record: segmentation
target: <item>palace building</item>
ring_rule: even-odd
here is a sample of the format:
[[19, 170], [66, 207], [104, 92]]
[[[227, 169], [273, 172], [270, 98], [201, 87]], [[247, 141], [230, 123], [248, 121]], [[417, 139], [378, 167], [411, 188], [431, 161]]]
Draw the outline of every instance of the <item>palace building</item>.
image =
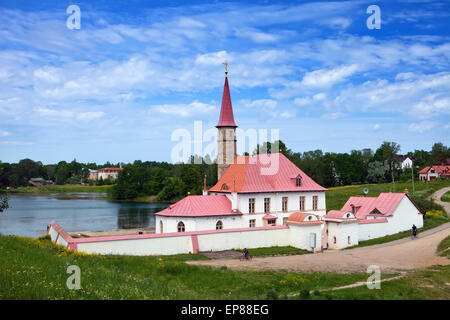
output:
[[281, 153], [263, 154], [251, 156], [238, 156], [236, 149], [236, 124], [234, 119], [227, 73], [226, 74], [218, 126], [218, 182], [207, 191], [205, 178], [203, 195], [190, 195], [155, 214], [155, 233], [92, 237], [86, 238], [72, 238], [67, 232], [54, 222], [50, 224], [48, 232], [54, 242], [72, 249], [98, 254], [161, 255], [227, 250], [239, 248], [254, 248], [278, 246], [290, 246], [315, 252], [327, 249], [340, 249], [350, 246], [357, 245], [359, 241], [385, 236], [410, 229], [414, 223], [419, 228], [423, 226], [423, 216], [408, 194], [407, 190], [403, 193], [383, 193], [376, 197], [350, 197], [345, 205], [339, 210], [326, 211], [326, 189], [318, 184]]

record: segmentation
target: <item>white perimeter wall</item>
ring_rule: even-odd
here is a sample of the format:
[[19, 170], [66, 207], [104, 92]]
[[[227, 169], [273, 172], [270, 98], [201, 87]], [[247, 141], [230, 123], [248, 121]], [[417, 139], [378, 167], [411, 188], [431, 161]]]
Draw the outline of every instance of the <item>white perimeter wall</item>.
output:
[[[194, 252], [193, 238], [197, 237], [199, 252], [249, 248], [256, 248], [278, 246], [292, 246], [306, 250], [310, 250], [309, 234], [312, 232], [316, 233], [316, 248], [320, 248], [320, 243], [321, 225], [312, 225], [310, 226], [294, 226], [282, 228], [264, 228], [249, 230], [239, 230], [214, 232], [194, 234], [185, 234], [181, 233], [176, 235], [145, 238], [84, 242], [77, 242], [77, 239], [72, 239], [77, 244], [77, 250], [92, 254], [142, 255], [168, 255]], [[68, 243], [62, 236], [58, 237], [58, 233], [52, 226], [50, 232], [53, 242], [58, 238], [58, 244], [67, 247]]]
[[381, 223], [374, 223], [362, 224], [358, 224], [358, 229], [359, 241], [362, 241], [380, 237], [387, 235], [387, 228], [388, 222], [383, 222]]
[[316, 233], [316, 243], [315, 250], [320, 250], [322, 245], [321, 243], [322, 239], [321, 234], [322, 236], [321, 224], [311, 225], [301, 225], [289, 224], [290, 232], [290, 245], [294, 247], [302, 249], [311, 251], [310, 237], [310, 233]]
[[[328, 249], [341, 249], [350, 246], [357, 245], [359, 240], [359, 236], [358, 231], [359, 225], [356, 223], [343, 223], [327, 222], [328, 234]], [[334, 243], [334, 237], [336, 237], [336, 243]], [[350, 244], [348, 241], [348, 237], [350, 237]]]

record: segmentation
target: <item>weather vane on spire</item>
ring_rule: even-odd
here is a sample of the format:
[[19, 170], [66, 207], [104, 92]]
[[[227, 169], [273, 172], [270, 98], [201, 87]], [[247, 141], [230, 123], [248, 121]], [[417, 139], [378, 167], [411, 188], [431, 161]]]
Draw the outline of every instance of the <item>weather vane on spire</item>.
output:
[[227, 62], [223, 62], [223, 65], [225, 65], [225, 72], [226, 76], [228, 73], [227, 66], [228, 68], [228, 63]]

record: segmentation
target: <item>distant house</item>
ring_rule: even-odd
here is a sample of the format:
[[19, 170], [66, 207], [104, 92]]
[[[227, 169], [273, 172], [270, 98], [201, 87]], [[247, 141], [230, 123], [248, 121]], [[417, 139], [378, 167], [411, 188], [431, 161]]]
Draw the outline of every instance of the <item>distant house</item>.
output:
[[397, 161], [402, 169], [404, 169], [411, 168], [413, 164], [413, 161], [415, 161], [415, 158], [413, 157], [403, 156], [401, 155], [397, 157]]
[[98, 170], [87, 169], [89, 170], [89, 178], [87, 179], [92, 180], [97, 180], [98, 178]]
[[432, 166], [428, 166], [423, 169], [419, 171], [419, 181], [428, 181], [439, 178], [450, 178], [450, 165], [434, 165]]
[[110, 178], [108, 179], [112, 180], [116, 180], [120, 171], [124, 169], [121, 168], [105, 168], [98, 170], [97, 177], [97, 179], [103, 178], [101, 179], [103, 180]]
[[31, 185], [36, 186], [48, 185], [52, 185], [54, 184], [52, 180], [46, 180], [42, 178], [30, 178], [30, 180], [28, 181]]

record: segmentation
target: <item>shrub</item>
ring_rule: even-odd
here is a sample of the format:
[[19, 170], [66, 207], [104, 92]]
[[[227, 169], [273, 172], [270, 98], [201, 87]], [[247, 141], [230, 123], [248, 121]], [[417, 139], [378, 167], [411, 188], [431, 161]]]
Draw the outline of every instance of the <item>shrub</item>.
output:
[[429, 216], [441, 218], [445, 218], [446, 216], [446, 212], [445, 214], [443, 210], [429, 210], [431, 211], [427, 211], [425, 217]]
[[302, 289], [300, 292], [299, 297], [300, 295], [300, 299], [304, 299], [303, 300], [311, 298], [310, 297], [310, 291], [306, 289]]
[[269, 300], [278, 300], [279, 296], [276, 290], [272, 288], [268, 290], [266, 295], [266, 299]]

